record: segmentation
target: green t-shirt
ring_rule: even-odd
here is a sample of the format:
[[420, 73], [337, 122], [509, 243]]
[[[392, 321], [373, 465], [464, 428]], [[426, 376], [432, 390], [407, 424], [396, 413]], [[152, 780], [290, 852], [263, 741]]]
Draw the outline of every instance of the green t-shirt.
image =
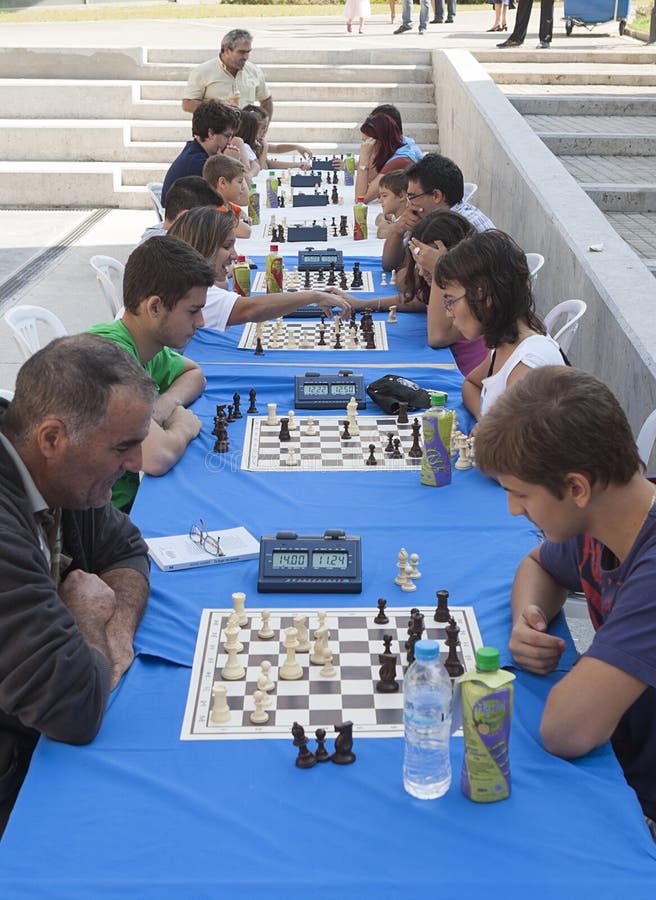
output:
[[[184, 370], [184, 359], [181, 354], [165, 346], [159, 353], [143, 366], [154, 382], [159, 394], [164, 393], [181, 374]], [[94, 326], [88, 331], [113, 341], [141, 362], [133, 337], [121, 320]], [[133, 503], [139, 484], [139, 474], [135, 472], [126, 472], [114, 485], [112, 493], [112, 504], [120, 510]]]

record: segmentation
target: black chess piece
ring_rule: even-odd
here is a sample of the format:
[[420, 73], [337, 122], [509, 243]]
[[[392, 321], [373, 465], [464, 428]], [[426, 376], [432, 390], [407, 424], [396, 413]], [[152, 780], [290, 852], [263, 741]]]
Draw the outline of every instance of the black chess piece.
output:
[[374, 623], [379, 624], [386, 624], [390, 621], [385, 612], [385, 610], [387, 603], [386, 599], [382, 598], [378, 598], [377, 604], [379, 612], [374, 619]]
[[334, 726], [334, 728], [338, 735], [335, 740], [335, 750], [330, 759], [335, 763], [341, 765], [347, 765], [356, 761], [356, 755], [352, 752], [353, 740], [352, 734], [353, 726], [351, 720]]
[[259, 412], [255, 404], [256, 396], [256, 392], [253, 388], [249, 392], [249, 396], [250, 404], [247, 410], [247, 414], [255, 414]]
[[408, 403], [404, 401], [399, 401], [399, 409], [397, 417], [397, 424], [408, 424], [409, 421], [408, 416]]
[[376, 349], [375, 339], [373, 331], [366, 333], [365, 344], [366, 349], [372, 350]]
[[254, 351], [254, 355], [259, 355], [257, 356], [265, 355], [260, 335], [256, 340], [256, 346]]
[[315, 733], [317, 744], [314, 754], [316, 762], [325, 762], [330, 761], [330, 755], [328, 751], [325, 747], [326, 731], [322, 728], [317, 728]]
[[319, 335], [318, 346], [326, 346], [325, 335], [325, 327], [323, 324], [319, 326]]
[[376, 449], [374, 444], [369, 444], [368, 446], [369, 452], [369, 456], [366, 461], [364, 465], [371, 466], [375, 466], [379, 464], [375, 456], [375, 449]]
[[336, 283], [336, 275], [335, 266], [334, 262], [330, 262], [329, 273], [327, 284], [329, 286], [334, 286]]
[[401, 442], [399, 438], [393, 438], [393, 446], [394, 448], [390, 458], [395, 459], [399, 459], [403, 458], [403, 454], [400, 448], [400, 444]]
[[420, 445], [420, 437], [421, 425], [418, 418], [415, 417], [412, 426], [412, 434], [413, 440], [411, 448], [408, 452], [408, 456], [411, 458], [422, 458], [422, 449]]
[[325, 272], [323, 268], [320, 268], [318, 273], [317, 282], [321, 284], [324, 283], [325, 279]]
[[281, 208], [285, 208], [285, 198], [283, 194], [282, 194], [278, 196], [279, 207]]
[[294, 722], [291, 729], [291, 732], [294, 738], [293, 742], [294, 746], [301, 746], [305, 737], [305, 731], [303, 727], [298, 722]]
[[234, 419], [244, 418], [240, 408], [241, 398], [239, 393], [235, 392], [233, 395], [233, 404], [234, 402], [233, 415]]
[[311, 286], [311, 275], [309, 270], [306, 270], [305, 274], [304, 283], [304, 288], [308, 290]]
[[449, 650], [447, 658], [444, 662], [444, 667], [451, 678], [456, 678], [463, 674], [465, 670], [463, 665], [458, 658], [457, 649], [459, 642], [459, 628], [454, 618], [450, 617], [447, 625], [445, 629], [445, 642]]
[[331, 202], [334, 204], [338, 204], [339, 201], [338, 190], [336, 185], [334, 185], [331, 194]]
[[394, 438], [394, 433], [390, 431], [387, 435], [388, 440], [383, 452], [387, 454], [392, 454], [394, 450], [393, 440]]
[[288, 442], [292, 439], [290, 434], [289, 427], [289, 417], [281, 417], [280, 422], [279, 442]]
[[348, 284], [347, 277], [343, 269], [340, 272], [339, 281], [340, 281], [339, 285], [342, 290], [348, 290], [349, 285]]
[[340, 335], [339, 331], [336, 331], [335, 340], [333, 347], [334, 350], [342, 349], [342, 343], [341, 345]]
[[438, 603], [433, 617], [435, 622], [448, 622], [450, 617], [448, 605], [449, 592], [445, 590], [438, 590], [436, 593]]
[[343, 214], [340, 218], [339, 235], [342, 236], [348, 236], [348, 217]]
[[425, 629], [424, 622], [424, 615], [418, 610], [412, 611], [411, 617], [412, 633], [417, 635], [420, 640]]
[[397, 655], [392, 653], [390, 649], [392, 635], [385, 635], [383, 639], [385, 646], [385, 651], [378, 656], [380, 665], [379, 674], [379, 679], [375, 685], [375, 691], [382, 693], [391, 693], [398, 692], [399, 688], [399, 684], [396, 680], [396, 668], [398, 659]]
[[304, 737], [304, 743], [299, 746], [299, 751], [295, 763], [296, 766], [303, 769], [307, 769], [313, 767], [317, 762], [315, 755], [309, 749], [307, 745], [308, 741], [307, 737]]
[[233, 405], [228, 405], [227, 410], [228, 408], [227, 423], [231, 423], [235, 421], [234, 413], [234, 409]]
[[410, 633], [404, 645], [407, 652], [406, 655], [406, 660], [409, 665], [415, 660], [415, 654], [414, 649], [415, 645], [419, 639], [419, 636], [413, 633]]
[[351, 440], [352, 438], [349, 429], [349, 424], [348, 420], [344, 420], [343, 425], [343, 431], [341, 435], [341, 440]]

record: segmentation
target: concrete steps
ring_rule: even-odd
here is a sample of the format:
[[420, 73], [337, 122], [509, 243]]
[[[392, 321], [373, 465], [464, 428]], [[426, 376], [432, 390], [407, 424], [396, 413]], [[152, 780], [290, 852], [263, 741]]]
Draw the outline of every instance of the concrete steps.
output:
[[491, 76], [531, 127], [608, 218], [611, 223], [656, 275], [656, 56], [652, 50], [630, 54], [630, 60], [615, 52], [585, 53], [585, 61], [571, 62], [571, 55], [550, 52], [535, 55], [516, 50], [476, 54]]
[[[145, 187], [149, 181], [160, 181], [184, 143], [191, 138], [190, 116], [180, 108], [190, 68], [209, 58], [208, 50], [71, 48], [66, 50], [0, 48], [0, 192], [4, 206], [118, 206], [124, 208], [150, 208], [150, 199]], [[425, 150], [437, 150], [438, 140], [430, 50], [407, 49], [401, 61], [393, 48], [354, 50], [301, 50], [284, 63], [276, 50], [262, 48], [257, 56], [274, 98], [275, 116], [268, 135], [272, 142], [301, 143], [320, 155], [358, 150], [359, 126], [371, 109], [380, 102], [397, 103], [408, 130]]]

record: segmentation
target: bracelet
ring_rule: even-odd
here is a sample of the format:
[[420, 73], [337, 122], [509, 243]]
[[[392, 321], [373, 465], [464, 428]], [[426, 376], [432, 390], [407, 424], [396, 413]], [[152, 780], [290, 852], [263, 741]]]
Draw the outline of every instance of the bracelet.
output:
[[359, 170], [362, 171], [368, 171], [370, 167], [366, 165], [359, 165]]

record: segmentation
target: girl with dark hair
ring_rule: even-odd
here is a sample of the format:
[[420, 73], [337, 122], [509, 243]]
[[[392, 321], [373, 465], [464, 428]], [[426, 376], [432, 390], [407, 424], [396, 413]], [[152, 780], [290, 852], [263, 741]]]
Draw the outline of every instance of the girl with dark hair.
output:
[[[301, 144], [288, 143], [272, 144], [267, 141], [266, 137], [270, 119], [262, 107], [255, 105], [247, 105], [242, 110], [242, 117], [248, 113], [256, 116], [258, 123], [257, 131], [253, 137], [249, 118], [249, 137], [248, 144], [254, 159], [256, 159], [261, 169], [274, 168], [278, 169], [287, 168], [300, 168], [305, 170], [311, 168], [312, 154], [311, 150]], [[286, 153], [295, 153], [301, 156], [301, 161], [281, 161], [270, 157], [269, 154], [284, 154]]]
[[489, 409], [510, 384], [524, 376], [528, 370], [545, 365], [564, 365], [565, 361], [558, 344], [549, 335], [535, 311], [529, 270], [524, 252], [508, 234], [498, 230], [489, 230], [466, 237], [438, 261], [434, 277], [442, 291], [443, 308], [463, 337], [473, 341], [482, 336], [490, 351], [482, 363], [468, 374], [462, 389], [464, 403], [477, 420]]
[[366, 204], [378, 198], [380, 177], [387, 172], [407, 168], [413, 164], [412, 149], [405, 143], [403, 135], [395, 120], [388, 115], [380, 113], [368, 116], [360, 128], [363, 137], [358, 160], [357, 176], [355, 182], [355, 197], [364, 197]]

